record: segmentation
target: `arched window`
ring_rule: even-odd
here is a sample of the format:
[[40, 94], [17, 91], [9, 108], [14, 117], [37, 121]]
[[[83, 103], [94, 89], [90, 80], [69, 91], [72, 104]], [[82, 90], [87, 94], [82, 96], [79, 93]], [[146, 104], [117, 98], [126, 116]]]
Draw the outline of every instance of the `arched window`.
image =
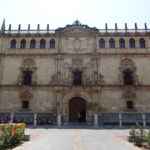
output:
[[36, 48], [36, 42], [33, 38], [30, 42], [30, 48]]
[[51, 39], [50, 42], [50, 48], [55, 48], [55, 39]]
[[135, 41], [132, 37], [129, 41], [129, 48], [135, 48]]
[[40, 48], [46, 48], [46, 41], [43, 39], [41, 39], [40, 42]]
[[141, 38], [139, 41], [140, 48], [145, 48], [145, 39]]
[[30, 71], [26, 70], [28, 71], [23, 71], [22, 76], [23, 74], [22, 85], [31, 86], [32, 84], [32, 71]]
[[133, 101], [130, 100], [126, 102], [126, 108], [129, 109], [134, 109], [134, 105]]
[[77, 70], [73, 72], [73, 85], [76, 86], [80, 86], [82, 83], [82, 72], [78, 70]]
[[125, 40], [124, 39], [120, 39], [119, 42], [119, 47], [121, 48], [125, 48]]
[[109, 47], [111, 48], [115, 48], [115, 40], [114, 39], [110, 39], [109, 42]]
[[20, 48], [26, 48], [26, 40], [24, 39], [22, 39], [20, 44]]
[[123, 71], [123, 79], [124, 85], [134, 85], [134, 78], [133, 71], [129, 70], [131, 69], [127, 69]]
[[17, 43], [15, 39], [11, 40], [10, 44], [10, 48], [16, 48], [16, 45]]
[[100, 39], [99, 42], [99, 48], [105, 48], [105, 40], [104, 39]]

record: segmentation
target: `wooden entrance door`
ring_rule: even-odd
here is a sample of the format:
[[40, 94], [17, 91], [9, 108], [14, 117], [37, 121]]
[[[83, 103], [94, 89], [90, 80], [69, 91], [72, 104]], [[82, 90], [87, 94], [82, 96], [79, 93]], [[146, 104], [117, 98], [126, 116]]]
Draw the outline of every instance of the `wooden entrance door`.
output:
[[86, 122], [86, 101], [83, 99], [79, 97], [75, 97], [71, 99], [69, 103], [69, 121], [72, 122]]

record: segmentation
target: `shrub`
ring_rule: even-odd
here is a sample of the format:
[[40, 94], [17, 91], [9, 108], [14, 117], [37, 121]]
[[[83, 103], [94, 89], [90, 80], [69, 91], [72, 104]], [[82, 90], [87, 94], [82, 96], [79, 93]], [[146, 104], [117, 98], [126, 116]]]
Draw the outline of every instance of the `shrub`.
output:
[[129, 132], [129, 134], [128, 141], [134, 143], [135, 141], [136, 136], [136, 132], [135, 128], [132, 128]]
[[147, 135], [145, 135], [145, 141], [148, 145], [150, 148], [150, 129]]
[[146, 129], [145, 131], [142, 127], [137, 128], [139, 129], [134, 129], [134, 128], [129, 131], [129, 137], [128, 138], [129, 142], [131, 142], [135, 144], [137, 146], [142, 147], [142, 146], [147, 149], [150, 149], [150, 129], [148, 133]]
[[1, 133], [0, 138], [0, 149], [4, 149], [13, 147], [21, 143], [24, 139], [25, 133], [25, 129], [26, 125], [23, 123], [19, 123], [21, 124], [0, 124], [0, 129]]

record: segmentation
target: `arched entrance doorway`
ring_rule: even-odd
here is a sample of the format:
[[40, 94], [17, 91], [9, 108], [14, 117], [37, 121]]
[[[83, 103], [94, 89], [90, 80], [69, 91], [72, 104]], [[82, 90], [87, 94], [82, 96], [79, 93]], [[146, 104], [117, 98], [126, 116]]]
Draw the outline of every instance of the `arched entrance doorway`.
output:
[[69, 121], [72, 122], [86, 122], [86, 102], [83, 98], [79, 97], [75, 97], [71, 99], [70, 98], [69, 105]]

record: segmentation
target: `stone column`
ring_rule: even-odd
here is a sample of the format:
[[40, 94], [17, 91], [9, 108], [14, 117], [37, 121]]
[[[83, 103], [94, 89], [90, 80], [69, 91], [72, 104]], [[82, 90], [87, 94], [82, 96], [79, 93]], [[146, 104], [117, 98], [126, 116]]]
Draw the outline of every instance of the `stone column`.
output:
[[36, 48], [40, 48], [40, 40], [39, 37], [36, 41]]
[[13, 123], [14, 118], [14, 114], [13, 111], [10, 115], [10, 123]]
[[50, 40], [49, 39], [45, 39], [46, 42], [45, 45], [46, 43], [45, 47], [47, 50], [50, 46]]
[[20, 48], [20, 45], [21, 39], [17, 39], [16, 48]]
[[121, 129], [122, 125], [122, 113], [119, 113], [119, 126]]
[[125, 47], [128, 48], [129, 48], [129, 38], [127, 36], [125, 39]]
[[29, 50], [30, 46], [30, 39], [27, 38], [26, 41], [26, 48], [28, 48]]
[[34, 126], [36, 129], [37, 125], [37, 113], [35, 113], [34, 116]]
[[144, 129], [146, 126], [146, 117], [144, 113], [142, 115], [143, 125]]
[[116, 48], [120, 48], [120, 43], [119, 42], [120, 38], [115, 38], [116, 44], [115, 42], [116, 46], [115, 44]]
[[139, 48], [139, 39], [137, 38], [135, 38], [135, 48]]
[[94, 127], [98, 127], [98, 114], [94, 114]]
[[61, 127], [62, 123], [61, 116], [61, 114], [58, 114], [57, 119], [57, 126], [60, 127]]
[[105, 41], [105, 46], [108, 50], [109, 48], [109, 38], [106, 38]]

